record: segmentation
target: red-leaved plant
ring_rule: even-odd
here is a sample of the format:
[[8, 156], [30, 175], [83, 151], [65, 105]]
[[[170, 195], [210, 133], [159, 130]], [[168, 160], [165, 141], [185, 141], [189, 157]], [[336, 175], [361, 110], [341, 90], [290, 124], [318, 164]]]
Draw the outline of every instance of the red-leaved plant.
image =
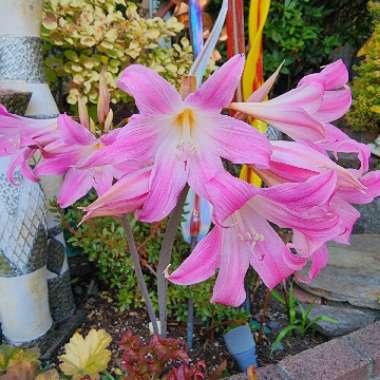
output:
[[176, 339], [165, 339], [155, 335], [151, 337], [147, 344], [138, 336], [134, 335], [132, 331], [128, 330], [122, 337], [119, 345], [122, 351], [122, 367], [127, 373], [125, 379], [132, 380], [152, 380], [156, 379], [165, 380], [201, 380], [205, 379], [205, 363], [201, 360], [191, 365], [190, 359], [186, 351], [186, 346], [183, 341]]

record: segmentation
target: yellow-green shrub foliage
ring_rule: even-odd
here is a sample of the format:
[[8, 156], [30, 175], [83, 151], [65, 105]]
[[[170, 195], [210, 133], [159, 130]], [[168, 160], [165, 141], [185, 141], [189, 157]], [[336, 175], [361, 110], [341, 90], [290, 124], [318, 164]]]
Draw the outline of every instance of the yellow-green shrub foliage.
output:
[[[79, 96], [84, 96], [86, 100], [93, 104], [97, 104], [99, 75], [103, 67], [106, 67], [108, 84], [111, 90], [112, 103], [118, 103], [127, 96], [116, 88], [115, 81], [122, 69], [133, 63], [140, 63], [151, 67], [172, 83], [178, 85], [179, 77], [189, 71], [192, 61], [192, 50], [187, 38], [179, 36], [183, 29], [183, 25], [174, 17], [164, 20], [160, 18], [146, 19], [141, 17], [137, 11], [137, 6], [132, 3], [125, 4], [125, 0], [46, 0], [43, 9], [43, 24], [42, 33], [44, 40], [49, 43], [48, 55], [45, 61], [49, 80], [54, 81], [59, 77], [65, 78], [67, 98], [68, 104], [76, 104]], [[169, 39], [178, 41], [171, 46], [167, 43]]]
[[380, 130], [380, 3], [376, 2], [369, 2], [369, 8], [373, 17], [374, 27], [373, 34], [358, 54], [366, 56], [359, 66], [355, 68], [358, 74], [353, 81], [353, 106], [351, 111], [348, 115], [348, 119], [352, 125], [353, 129], [358, 131], [375, 130]]

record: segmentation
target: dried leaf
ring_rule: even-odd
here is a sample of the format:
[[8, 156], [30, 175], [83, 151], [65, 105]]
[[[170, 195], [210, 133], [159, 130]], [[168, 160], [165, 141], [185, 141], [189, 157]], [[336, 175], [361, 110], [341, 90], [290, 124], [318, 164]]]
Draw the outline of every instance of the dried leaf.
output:
[[110, 108], [110, 95], [107, 84], [107, 80], [106, 73], [105, 69], [103, 69], [100, 74], [99, 81], [99, 95], [97, 109], [98, 122], [103, 124], [109, 112]]
[[257, 380], [256, 371], [256, 367], [254, 366], [250, 366], [247, 370], [247, 376], [248, 380]]
[[30, 361], [26, 359], [26, 360], [16, 362], [9, 366], [5, 375], [0, 376], [0, 380], [35, 380], [38, 373], [38, 364]]
[[36, 380], [60, 380], [59, 374], [57, 370], [56, 369], [52, 369], [48, 371], [38, 375], [35, 379]]

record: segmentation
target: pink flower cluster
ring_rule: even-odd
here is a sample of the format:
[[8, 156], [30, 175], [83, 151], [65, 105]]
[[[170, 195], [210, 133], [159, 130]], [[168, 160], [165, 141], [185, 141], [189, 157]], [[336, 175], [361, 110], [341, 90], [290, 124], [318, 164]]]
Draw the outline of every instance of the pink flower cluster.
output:
[[[85, 219], [98, 216], [119, 215], [134, 212], [137, 219], [147, 222], [163, 220], [173, 209], [187, 183], [198, 194], [206, 199], [214, 206], [214, 227], [176, 271], [167, 276], [172, 283], [188, 285], [204, 281], [218, 272], [212, 301], [237, 306], [245, 300], [244, 278], [250, 265], [271, 289], [291, 275], [301, 270], [310, 258], [311, 268], [305, 281], [311, 281], [326, 264], [328, 259], [327, 243], [334, 240], [348, 245], [354, 223], [361, 214], [351, 205], [368, 203], [380, 194], [380, 171], [368, 172], [369, 148], [350, 138], [330, 123], [344, 115], [350, 107], [351, 101], [347, 70], [341, 61], [330, 64], [319, 73], [305, 76], [295, 89], [269, 101], [265, 100], [276, 77], [276, 73], [244, 103], [231, 103], [244, 67], [244, 57], [239, 55], [232, 58], [208, 79], [200, 88], [183, 99], [172, 86], [152, 70], [140, 65], [132, 65], [125, 69], [118, 82], [119, 87], [134, 97], [139, 113], [132, 116], [127, 125], [96, 138], [89, 130], [66, 115], [60, 115], [54, 123], [26, 119], [8, 113], [0, 108], [0, 155], [14, 156], [9, 172], [10, 179], [16, 166], [29, 178], [35, 181], [39, 175], [66, 174], [58, 199], [60, 207], [68, 207], [94, 187], [100, 197], [86, 209]], [[288, 136], [289, 140], [272, 142], [243, 121], [220, 113], [225, 107], [267, 122]], [[267, 187], [257, 188], [231, 175], [225, 170], [222, 159], [238, 164], [249, 164], [260, 176]], [[347, 169], [340, 166], [332, 158], [341, 152], [358, 154], [359, 169]], [[292, 231], [292, 242], [285, 244], [273, 228], [273, 224]], [[28, 165], [28, 160], [39, 149], [42, 159], [33, 171]]]

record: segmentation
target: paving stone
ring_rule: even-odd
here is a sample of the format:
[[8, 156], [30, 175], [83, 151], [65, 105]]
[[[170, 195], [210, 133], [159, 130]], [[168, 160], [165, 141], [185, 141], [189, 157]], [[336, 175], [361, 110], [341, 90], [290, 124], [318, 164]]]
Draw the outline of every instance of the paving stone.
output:
[[319, 345], [313, 349], [304, 351], [297, 355], [286, 358], [277, 364], [293, 379], [296, 380], [367, 380], [369, 371], [369, 361], [362, 357], [358, 352], [354, 350], [348, 342], [342, 338]]
[[352, 307], [333, 305], [314, 305], [312, 310], [310, 313], [310, 319], [314, 319], [320, 316], [327, 316], [336, 320], [339, 323], [335, 323], [324, 321], [317, 322], [317, 330], [322, 334], [328, 337], [335, 337], [347, 334], [367, 326], [375, 321], [377, 317], [380, 317], [380, 311], [376, 311], [368, 309], [357, 309]]
[[347, 338], [351, 341], [354, 347], [358, 349], [362, 353], [368, 355], [372, 360], [372, 377], [380, 377], [380, 322], [377, 322], [348, 336]]
[[269, 365], [267, 366], [258, 368], [256, 372], [257, 378], [257, 380], [288, 380], [289, 378], [283, 374], [280, 372], [282, 372], [280, 368], [278, 366], [274, 365]]
[[380, 235], [374, 234], [352, 235], [352, 244], [348, 246], [333, 244], [329, 246], [330, 257], [329, 264], [311, 284], [299, 283], [299, 286], [310, 293], [324, 298], [330, 300], [347, 302], [356, 306], [380, 310], [380, 306], [378, 299], [380, 292]]
[[226, 380], [247, 380], [247, 376], [244, 374], [239, 374], [223, 379]]

